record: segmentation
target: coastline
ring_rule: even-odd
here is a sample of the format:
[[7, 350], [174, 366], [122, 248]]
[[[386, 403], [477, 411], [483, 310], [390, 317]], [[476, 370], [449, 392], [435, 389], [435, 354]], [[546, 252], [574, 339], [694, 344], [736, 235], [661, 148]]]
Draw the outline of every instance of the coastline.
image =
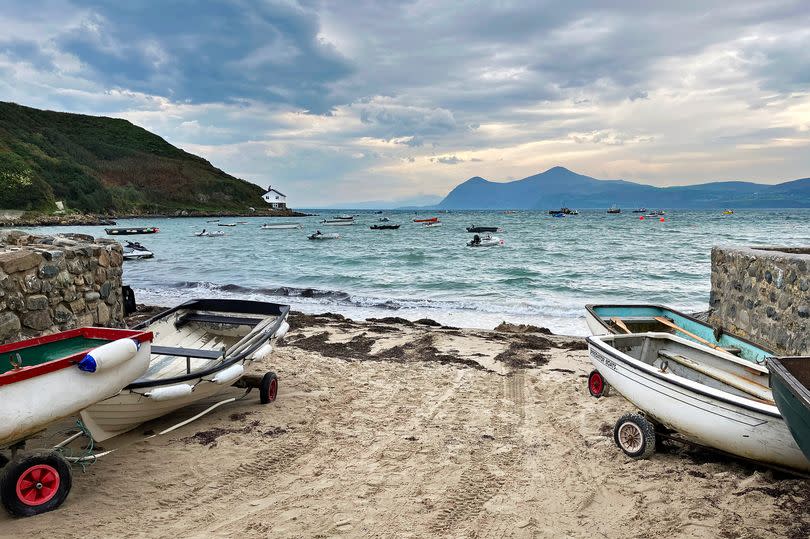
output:
[[357, 322], [336, 314], [291, 314], [291, 331], [273, 353], [251, 367], [257, 373], [273, 370], [280, 376], [279, 400], [262, 407], [253, 393], [163, 437], [143, 438], [200, 412], [211, 403], [203, 403], [141, 426], [133, 432], [104, 444], [103, 450], [117, 450], [74, 477], [74, 491], [62, 509], [27, 520], [0, 516], [0, 528], [13, 537], [76, 537], [90, 528], [106, 535], [127, 535], [136, 529], [155, 537], [219, 536], [262, 537], [336, 536], [639, 537], [655, 536], [806, 537], [810, 528], [809, 483], [709, 452], [672, 444], [649, 460], [631, 461], [613, 445], [611, 421], [634, 409], [620, 396], [592, 399], [585, 386], [590, 367], [584, 339], [551, 335], [530, 326], [503, 325], [498, 331], [462, 329], [390, 318]]
[[190, 218], [213, 217], [223, 218], [236, 217], [260, 217], [265, 218], [288, 217], [306, 217], [314, 215], [293, 210], [280, 210], [263, 209], [252, 212], [212, 211], [196, 211], [180, 210], [168, 213], [132, 213], [110, 214], [67, 214], [63, 215], [43, 214], [29, 212], [15, 219], [6, 218], [0, 220], [0, 228], [55, 226], [97, 226], [101, 225], [114, 226], [117, 220], [159, 218]]

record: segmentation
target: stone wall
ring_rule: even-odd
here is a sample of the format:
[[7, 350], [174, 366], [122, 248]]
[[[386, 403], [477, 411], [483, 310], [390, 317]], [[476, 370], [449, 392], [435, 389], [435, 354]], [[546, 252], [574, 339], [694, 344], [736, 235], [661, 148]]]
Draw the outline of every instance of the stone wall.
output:
[[82, 326], [102, 326], [123, 327], [122, 271], [122, 248], [117, 242], [78, 234], [68, 234], [53, 236], [37, 236], [14, 230], [0, 232], [0, 344], [25, 338], [42, 335]]
[[710, 306], [712, 310], [709, 320], [712, 324], [765, 345], [778, 354], [789, 355], [810, 355], [810, 247], [755, 247], [749, 248], [727, 247], [714, 247], [712, 251], [712, 265]]

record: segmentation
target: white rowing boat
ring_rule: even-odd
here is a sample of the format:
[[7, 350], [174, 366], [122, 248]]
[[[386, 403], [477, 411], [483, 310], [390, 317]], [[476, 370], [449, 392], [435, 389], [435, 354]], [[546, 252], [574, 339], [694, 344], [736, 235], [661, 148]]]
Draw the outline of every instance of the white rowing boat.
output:
[[810, 472], [810, 463], [799, 449], [774, 402], [769, 385], [769, 373], [766, 368], [722, 351], [715, 350], [669, 333], [642, 333], [636, 334], [595, 336], [588, 338], [590, 359], [607, 383], [640, 409], [651, 422], [639, 416], [626, 416], [617, 423], [614, 433], [617, 444], [631, 457], [648, 457], [655, 449], [655, 432], [662, 430], [674, 431], [684, 440], [758, 462]]
[[301, 229], [303, 225], [296, 223], [275, 223], [271, 224], [265, 223], [260, 228], [264, 230], [271, 230], [292, 229]]

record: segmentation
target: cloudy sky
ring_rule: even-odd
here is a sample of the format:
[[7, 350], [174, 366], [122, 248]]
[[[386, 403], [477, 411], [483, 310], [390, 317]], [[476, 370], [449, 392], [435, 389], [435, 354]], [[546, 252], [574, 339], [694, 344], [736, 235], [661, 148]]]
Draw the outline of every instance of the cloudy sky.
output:
[[0, 99], [36, 107], [126, 118], [239, 177], [264, 185], [271, 183], [289, 195], [296, 206], [443, 195], [461, 181], [476, 174], [497, 181], [521, 178], [557, 165], [600, 178], [624, 178], [661, 186], [738, 179], [771, 183], [810, 176], [810, 3], [805, 0], [666, 1], [632, 0], [505, 1], [379, 1], [144, 0], [5, 0], [0, 15]]

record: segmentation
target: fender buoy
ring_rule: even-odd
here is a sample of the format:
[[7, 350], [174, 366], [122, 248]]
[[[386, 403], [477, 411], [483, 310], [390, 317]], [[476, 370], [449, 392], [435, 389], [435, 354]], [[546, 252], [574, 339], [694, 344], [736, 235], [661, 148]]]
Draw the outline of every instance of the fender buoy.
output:
[[214, 383], [221, 385], [229, 385], [238, 379], [243, 375], [245, 370], [243, 364], [237, 363], [218, 372], [211, 381]]
[[80, 370], [91, 373], [114, 368], [133, 358], [137, 353], [141, 343], [129, 338], [125, 338], [110, 342], [94, 349], [83, 358], [77, 365]]
[[194, 388], [188, 384], [177, 384], [175, 385], [165, 386], [156, 388], [145, 394], [148, 397], [153, 400], [159, 401], [175, 399], [190, 395]]

